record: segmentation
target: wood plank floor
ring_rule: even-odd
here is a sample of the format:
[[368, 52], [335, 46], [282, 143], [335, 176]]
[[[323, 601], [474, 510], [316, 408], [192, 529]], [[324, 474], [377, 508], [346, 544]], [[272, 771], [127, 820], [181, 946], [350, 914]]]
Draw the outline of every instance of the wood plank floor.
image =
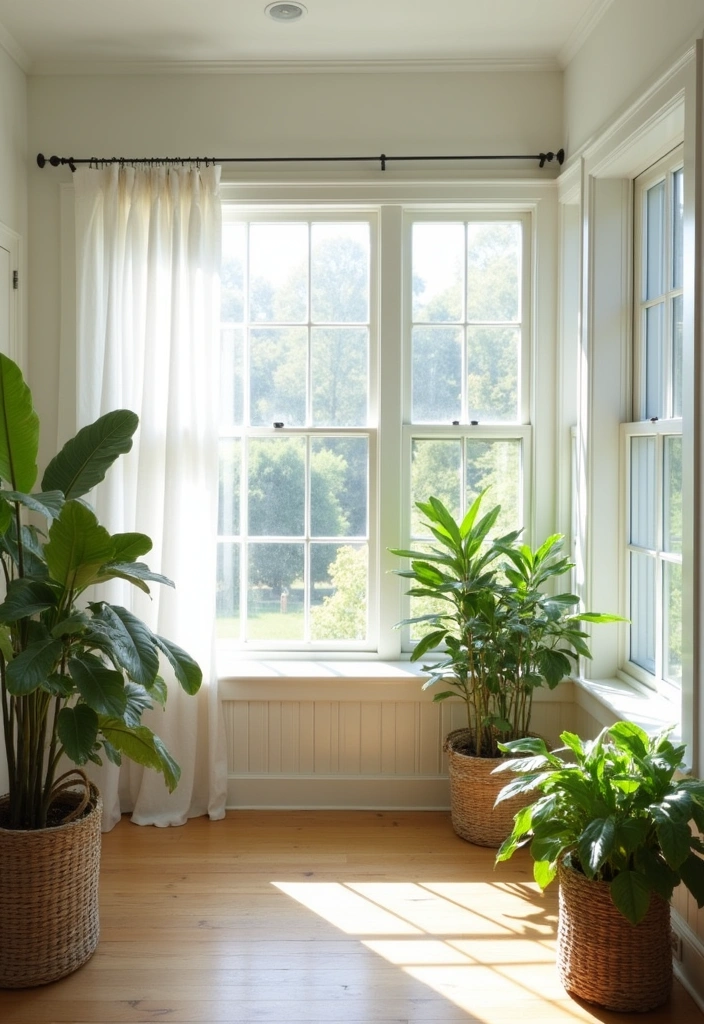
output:
[[[289, 1022], [293, 1024], [456, 1024], [506, 1024], [520, 1020], [537, 1024], [634, 1021], [633, 1017], [601, 1011], [570, 999], [558, 983], [554, 963], [556, 892], [539, 893], [532, 881], [527, 855], [493, 870], [493, 854], [454, 837], [446, 814], [431, 812], [235, 812], [218, 823], [196, 818], [180, 829], [139, 828], [125, 819], [103, 839], [100, 946], [91, 961], [75, 974], [50, 986], [17, 992], [0, 990], [0, 1020], [5, 1024], [69, 1024]], [[644, 1024], [703, 1024], [704, 1016], [677, 982], [668, 1006], [636, 1018]]]

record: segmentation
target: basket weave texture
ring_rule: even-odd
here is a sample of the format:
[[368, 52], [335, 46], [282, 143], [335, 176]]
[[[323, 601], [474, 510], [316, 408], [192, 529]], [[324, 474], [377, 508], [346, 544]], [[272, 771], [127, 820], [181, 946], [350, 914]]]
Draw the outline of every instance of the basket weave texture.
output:
[[[84, 817], [63, 825], [46, 829], [21, 831], [0, 828], [0, 988], [24, 988], [52, 982], [74, 971], [88, 960], [97, 947], [99, 934], [98, 889], [101, 841], [102, 801], [96, 788], [92, 784], [90, 798], [94, 808]], [[7, 803], [7, 797], [2, 797], [0, 806]]]
[[559, 976], [566, 990], [573, 995], [611, 1010], [631, 1012], [643, 1012], [659, 1006], [667, 1000], [672, 986], [672, 955], [669, 902], [651, 893], [650, 906], [644, 919], [635, 927], [618, 911], [612, 901], [607, 883], [590, 880], [580, 873], [560, 864], [559, 873], [559, 915], [557, 945], [557, 963]]
[[468, 756], [453, 749], [470, 735], [468, 729], [460, 729], [449, 733], [446, 738], [444, 748], [448, 756], [448, 770], [450, 782], [452, 827], [458, 836], [476, 845], [498, 848], [512, 831], [515, 814], [535, 798], [532, 794], [521, 794], [494, 807], [498, 794], [510, 779], [504, 774], [492, 775], [493, 770], [505, 759]]

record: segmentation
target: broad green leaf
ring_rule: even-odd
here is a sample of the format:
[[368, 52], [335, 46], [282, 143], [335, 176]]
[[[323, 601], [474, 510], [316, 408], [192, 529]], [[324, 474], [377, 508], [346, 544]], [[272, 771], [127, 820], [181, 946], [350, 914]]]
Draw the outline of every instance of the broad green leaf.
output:
[[417, 660], [430, 650], [438, 646], [444, 639], [447, 634], [447, 630], [443, 629], [441, 630], [433, 631], [427, 634], [416, 644], [412, 654], [411, 660]]
[[166, 703], [168, 695], [167, 685], [164, 679], [158, 674], [155, 679], [148, 688], [148, 691], [151, 698], [163, 707]]
[[19, 367], [4, 354], [0, 354], [0, 478], [8, 483], [13, 490], [30, 493], [37, 476], [37, 458], [39, 435], [39, 420], [33, 408], [31, 392], [24, 381]]
[[627, 751], [638, 757], [645, 757], [648, 751], [649, 741], [647, 733], [632, 722], [620, 721], [610, 727], [609, 731], [613, 740], [618, 747]]
[[664, 818], [656, 824], [657, 838], [664, 857], [670, 867], [674, 870], [678, 870], [690, 854], [690, 842], [691, 832], [688, 824], [680, 821], [674, 821], [669, 818]]
[[0, 497], [0, 536], [4, 535], [8, 530], [13, 520], [13, 507]]
[[634, 852], [634, 867], [642, 874], [650, 888], [669, 901], [676, 885], [680, 882], [678, 872], [673, 871], [655, 851], [646, 846], [641, 846]]
[[82, 634], [91, 623], [89, 616], [83, 612], [75, 612], [75, 613], [57, 623], [51, 630], [51, 636], [58, 638], [78, 634]]
[[9, 585], [5, 599], [0, 606], [0, 622], [9, 623], [31, 616], [54, 606], [57, 601], [57, 596], [50, 586], [42, 581], [25, 578], [14, 579]]
[[[81, 429], [49, 463], [42, 480], [42, 490], [60, 490], [68, 500], [83, 496], [104, 479], [106, 472], [119, 455], [129, 452], [132, 446], [132, 437], [137, 428], [139, 420], [136, 414], [128, 410], [116, 410], [102, 416], [92, 424]], [[19, 489], [28, 491], [31, 485]]]
[[26, 695], [33, 692], [43, 684], [51, 673], [62, 654], [63, 646], [60, 640], [48, 638], [31, 643], [8, 664], [6, 672], [7, 690], [14, 696]]
[[58, 735], [68, 757], [75, 763], [79, 765], [85, 764], [88, 760], [97, 740], [98, 726], [98, 715], [83, 703], [73, 707], [66, 707], [61, 710], [58, 717], [57, 729]]
[[193, 695], [199, 691], [202, 681], [202, 671], [193, 658], [177, 645], [160, 636], [154, 635], [155, 641], [170, 663], [178, 681], [187, 694]]
[[135, 585], [146, 593], [150, 592], [146, 580], [174, 587], [173, 581], [162, 575], [151, 571], [145, 563], [137, 562], [116, 562], [110, 561], [102, 566], [99, 575], [99, 582], [103, 582], [111, 578], [118, 578], [123, 579]]
[[118, 672], [107, 668], [96, 658], [87, 655], [82, 658], [72, 658], [69, 662], [69, 671], [84, 702], [97, 713], [111, 717], [120, 717], [124, 714], [127, 704], [127, 696], [125, 692], [123, 676]]
[[610, 895], [615, 906], [633, 925], [638, 924], [646, 915], [650, 901], [650, 892], [647, 882], [639, 873], [631, 870], [624, 870], [619, 873], [610, 885]]
[[51, 578], [60, 583], [70, 592], [81, 591], [96, 579], [103, 565], [112, 559], [113, 547], [111, 535], [99, 523], [94, 513], [80, 501], [71, 500], [66, 502], [58, 518], [53, 522], [49, 532], [49, 541], [45, 547], [45, 555]]
[[609, 818], [593, 820], [587, 825], [579, 839], [578, 846], [579, 859], [589, 877], [593, 877], [600, 869], [604, 863], [610, 856], [614, 848], [616, 829], [614, 818]]
[[[449, 698], [458, 696], [456, 691], [444, 691], [440, 693], [434, 694], [433, 699], [433, 703], [440, 703], [444, 701]], [[433, 680], [434, 683], [438, 680]]]
[[47, 679], [42, 688], [52, 695], [66, 699], [76, 693], [76, 688], [74, 683], [70, 676], [62, 675], [57, 672], [53, 672]]
[[123, 717], [124, 722], [130, 726], [138, 726], [141, 722], [142, 713], [147, 710], [153, 707], [151, 696], [149, 692], [142, 686], [128, 680], [125, 684], [124, 689], [126, 696], [126, 708]]
[[704, 860], [695, 853], [690, 853], [687, 859], [680, 865], [679, 872], [684, 883], [693, 896], [699, 908], [704, 907]]
[[159, 664], [159, 659], [155, 640], [150, 630], [140, 619], [121, 606], [112, 606], [107, 604], [91, 605], [95, 618], [104, 624], [110, 636], [113, 651], [120, 664], [134, 681], [145, 687], [149, 687], [157, 675]]
[[567, 748], [573, 751], [577, 756], [578, 760], [582, 758], [584, 754], [584, 749], [582, 741], [578, 735], [568, 731], [565, 731], [560, 734], [560, 738]]
[[152, 541], [146, 534], [134, 533], [121, 533], [112, 535], [114, 550], [113, 559], [118, 562], [131, 562], [140, 557], [148, 553], [152, 548]]
[[162, 742], [145, 726], [130, 727], [120, 720], [112, 719], [101, 719], [100, 728], [102, 735], [115, 749], [134, 761], [162, 773], [169, 791], [174, 791], [180, 776], [180, 768], [169, 754]]
[[534, 861], [533, 870], [534, 879], [543, 891], [554, 879], [557, 873], [557, 863], [546, 860]]
[[35, 494], [27, 494], [17, 491], [4, 491], [0, 491], [0, 497], [10, 502], [17, 502], [30, 510], [38, 513], [49, 519], [53, 519], [59, 514], [64, 502], [64, 495], [59, 491], [52, 491]]
[[0, 624], [0, 651], [7, 662], [11, 661], [14, 657], [14, 652], [11, 635], [9, 627]]

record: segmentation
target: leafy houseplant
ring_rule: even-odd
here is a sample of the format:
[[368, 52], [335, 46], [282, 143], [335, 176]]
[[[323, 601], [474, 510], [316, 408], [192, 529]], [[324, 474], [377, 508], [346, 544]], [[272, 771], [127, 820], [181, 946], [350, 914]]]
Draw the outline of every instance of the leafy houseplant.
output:
[[[166, 685], [159, 673], [160, 654], [169, 662], [181, 686], [191, 695], [198, 691], [202, 678], [200, 667], [179, 646], [155, 634], [128, 609], [97, 599], [85, 600], [86, 589], [114, 579], [126, 580], [149, 594], [149, 582], [174, 585], [138, 559], [151, 549], [151, 539], [140, 533], [109, 534], [83, 498], [102, 478], [119, 455], [129, 451], [139, 418], [128, 410], [112, 411], [78, 432], [48, 464], [38, 493], [31, 493], [36, 481], [39, 427], [30, 392], [16, 364], [0, 354], [0, 480], [0, 558], [7, 593], [0, 606], [0, 697], [10, 792], [0, 803], [0, 832], [14, 850], [20, 833], [57, 831], [55, 827], [84, 813], [86, 797], [78, 806], [70, 778], [56, 776], [63, 755], [78, 766], [101, 761], [100, 752], [118, 765], [123, 755], [162, 773], [170, 791], [175, 787], [181, 772], [161, 740], [140, 721], [144, 710], [166, 701]], [[0, 916], [4, 914], [3, 897], [17, 891], [21, 877], [8, 877], [8, 863], [0, 858]], [[3, 949], [16, 945], [3, 928]], [[35, 524], [39, 516], [49, 521], [46, 533]], [[0, 961], [0, 984], [13, 984], [4, 977]]]
[[[691, 825], [704, 832], [704, 781], [674, 775], [682, 771], [685, 747], [672, 745], [669, 728], [651, 738], [632, 722], [622, 721], [603, 730], [593, 741], [585, 742], [570, 731], [560, 735], [565, 747], [552, 753], [539, 738], [520, 739], [501, 745], [507, 754], [517, 755], [501, 764], [497, 771], [513, 771], [520, 775], [501, 790], [500, 802], [518, 794], [538, 794], [537, 800], [517, 813], [513, 830], [497, 854], [497, 862], [509, 859], [520, 846], [530, 845], [535, 879], [543, 889], [558, 875], [560, 884], [560, 918], [558, 932], [558, 964], [564, 986], [578, 996], [614, 1009], [648, 1009], [664, 1001], [670, 988], [672, 971], [668, 902], [676, 885], [684, 883], [701, 908], [704, 904], [704, 844]], [[629, 949], [628, 979], [608, 960], [624, 954], [619, 946]], [[593, 965], [587, 971], [581, 969], [582, 959]], [[600, 973], [599, 964], [610, 968]]]

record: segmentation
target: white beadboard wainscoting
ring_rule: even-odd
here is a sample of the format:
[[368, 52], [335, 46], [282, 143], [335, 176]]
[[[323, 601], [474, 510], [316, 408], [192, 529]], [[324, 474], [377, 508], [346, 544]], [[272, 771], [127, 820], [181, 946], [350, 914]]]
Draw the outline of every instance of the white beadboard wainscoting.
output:
[[[367, 664], [367, 673], [361, 676], [359, 663], [315, 663], [314, 675], [310, 673], [311, 663], [271, 662], [255, 669], [243, 663], [240, 678], [229, 678], [220, 683], [227, 741], [228, 769], [228, 808], [396, 808], [441, 809], [449, 807], [449, 787], [442, 745], [447, 732], [463, 726], [464, 705], [455, 699], [437, 705], [432, 702], [433, 689], [423, 692], [421, 675], [409, 664]], [[552, 692], [537, 691], [532, 724], [536, 732], [555, 744], [563, 728], [574, 728], [574, 684], [565, 682]]]

